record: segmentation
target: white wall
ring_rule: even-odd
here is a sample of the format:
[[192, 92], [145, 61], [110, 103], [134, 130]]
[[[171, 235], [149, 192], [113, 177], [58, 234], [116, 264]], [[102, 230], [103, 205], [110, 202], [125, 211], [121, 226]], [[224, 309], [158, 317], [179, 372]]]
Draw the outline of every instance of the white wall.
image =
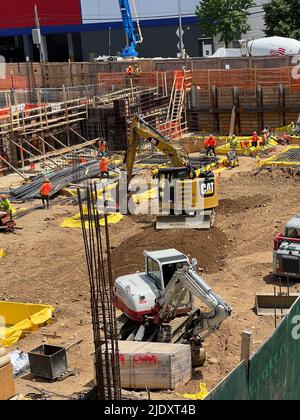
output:
[[[83, 23], [111, 22], [114, 21], [121, 20], [118, 0], [81, 0], [81, 4], [83, 20]], [[139, 17], [142, 19], [152, 19], [174, 17], [178, 17], [178, 0], [135, 0]], [[181, 0], [183, 15], [193, 16], [199, 0]], [[132, 5], [132, 12], [134, 16], [134, 9]]]

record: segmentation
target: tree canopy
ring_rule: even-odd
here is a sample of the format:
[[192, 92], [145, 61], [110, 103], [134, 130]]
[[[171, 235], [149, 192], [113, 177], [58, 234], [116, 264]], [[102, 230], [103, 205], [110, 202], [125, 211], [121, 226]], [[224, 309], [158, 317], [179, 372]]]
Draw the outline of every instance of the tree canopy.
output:
[[199, 21], [207, 36], [212, 36], [221, 35], [221, 41], [225, 43], [226, 48], [229, 46], [230, 42], [240, 39], [242, 34], [248, 32], [251, 28], [248, 22], [249, 9], [256, 4], [252, 0], [201, 0], [196, 9], [196, 14], [199, 19]]
[[289, 37], [293, 38], [300, 39], [300, 0], [271, 0], [270, 2], [264, 5], [265, 17], [265, 32], [267, 36], [278, 36]]

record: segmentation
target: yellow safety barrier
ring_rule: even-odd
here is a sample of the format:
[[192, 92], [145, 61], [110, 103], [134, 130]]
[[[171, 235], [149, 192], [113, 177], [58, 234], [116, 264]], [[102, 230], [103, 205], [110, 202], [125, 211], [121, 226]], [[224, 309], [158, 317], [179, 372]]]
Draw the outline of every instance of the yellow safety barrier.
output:
[[153, 199], [157, 198], [158, 194], [158, 190], [155, 188], [146, 191], [140, 194], [134, 194], [133, 193], [132, 198], [135, 203], [139, 203]]
[[19, 213], [24, 212], [28, 210], [28, 208], [21, 208], [17, 209], [13, 207], [10, 209], [12, 210], [12, 214], [15, 215]]
[[[282, 150], [281, 152], [266, 159], [260, 160], [257, 164], [257, 168], [272, 167], [278, 167], [276, 168], [285, 167], [291, 167], [300, 166], [300, 147], [298, 146], [289, 146]], [[296, 154], [299, 150], [298, 156], [299, 154], [299, 159], [297, 159], [297, 157], [293, 159], [287, 160], [287, 154], [291, 153], [294, 151]]]
[[77, 191], [75, 189], [65, 188], [61, 190], [60, 193], [63, 196], [69, 197], [73, 197], [77, 196]]
[[[237, 142], [238, 144], [236, 149], [235, 149], [238, 154], [240, 155], [247, 156], [276, 147], [278, 144], [275, 140], [271, 139], [267, 145], [263, 146], [253, 147], [251, 146], [252, 142], [249, 138], [237, 138]], [[226, 155], [232, 150], [230, 146], [230, 142], [216, 148], [216, 153], [220, 155]]]
[[[81, 221], [80, 214], [76, 214], [76, 215], [70, 218], [66, 219], [61, 223], [60, 227], [65, 228], [81, 228], [82, 226]], [[123, 215], [119, 213], [113, 213], [108, 215], [108, 224], [116, 224], [123, 220]], [[100, 226], [104, 226], [105, 222], [104, 218], [100, 220]], [[86, 221], [85, 224], [86, 228], [90, 227], [89, 226], [89, 221]], [[84, 214], [88, 214], [86, 209], [84, 209]]]
[[[183, 394], [182, 396], [187, 399], [194, 400], [203, 400], [207, 397], [209, 393], [205, 384], [201, 383], [200, 384], [200, 392], [196, 394]], [[179, 393], [178, 395], [180, 395]]]
[[26, 332], [31, 332], [35, 331], [40, 327], [45, 325], [51, 322], [53, 314], [55, 310], [51, 305], [40, 305], [0, 301], [0, 317], [3, 322], [4, 320], [4, 325], [0, 326], [0, 344], [5, 347], [11, 346], [20, 340]]

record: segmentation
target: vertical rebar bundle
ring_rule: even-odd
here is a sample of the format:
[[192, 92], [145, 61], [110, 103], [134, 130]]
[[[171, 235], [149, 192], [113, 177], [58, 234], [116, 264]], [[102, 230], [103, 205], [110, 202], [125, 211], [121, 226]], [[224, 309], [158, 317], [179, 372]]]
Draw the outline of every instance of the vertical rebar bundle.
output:
[[[87, 265], [90, 286], [91, 302], [91, 311], [93, 328], [95, 351], [95, 370], [97, 391], [99, 400], [121, 400], [121, 387], [119, 357], [118, 340], [116, 321], [116, 313], [114, 303], [113, 282], [111, 260], [109, 230], [106, 212], [100, 216], [97, 206], [97, 191], [96, 184], [91, 184], [86, 189], [85, 193], [87, 204], [87, 213], [84, 209], [80, 190], [78, 190], [78, 195]], [[101, 229], [100, 222], [100, 217], [104, 218], [105, 224]]]

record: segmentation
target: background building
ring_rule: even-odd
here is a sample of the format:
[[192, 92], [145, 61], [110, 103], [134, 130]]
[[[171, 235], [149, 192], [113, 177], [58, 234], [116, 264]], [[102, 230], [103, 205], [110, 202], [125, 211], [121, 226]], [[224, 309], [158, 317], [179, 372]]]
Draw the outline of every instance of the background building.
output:
[[256, 6], [252, 7], [250, 11], [251, 15], [249, 18], [249, 23], [251, 26], [251, 31], [248, 32], [245, 37], [248, 39], [254, 39], [261, 38], [265, 36], [264, 29], [264, 12], [262, 6], [262, 5], [267, 3], [271, 0], [255, 0]]
[[[47, 56], [50, 61], [65, 61], [69, 58], [79, 61], [89, 59], [91, 55], [116, 55], [124, 47], [126, 42], [121, 19], [118, 0], [16, 0], [12, 2], [4, 2], [1, 8], [0, 27], [0, 54], [4, 55], [7, 61], [24, 61], [28, 56], [30, 60], [39, 60], [39, 53], [37, 47], [33, 45], [31, 33], [36, 23], [33, 5], [37, 5], [41, 28], [45, 43]], [[178, 0], [136, 0], [137, 11], [140, 19], [145, 42], [139, 48], [140, 56], [149, 57], [175, 57], [179, 51], [177, 45], [179, 40], [176, 34], [179, 24], [179, 13]], [[206, 37], [199, 24], [195, 15], [195, 8], [200, 0], [181, 0], [185, 49], [190, 56], [201, 56], [210, 55], [214, 49], [212, 40]], [[262, 15], [259, 8], [255, 7], [249, 22], [253, 24], [253, 31], [247, 38], [262, 35]], [[257, 0], [257, 4], [265, 1]]]

